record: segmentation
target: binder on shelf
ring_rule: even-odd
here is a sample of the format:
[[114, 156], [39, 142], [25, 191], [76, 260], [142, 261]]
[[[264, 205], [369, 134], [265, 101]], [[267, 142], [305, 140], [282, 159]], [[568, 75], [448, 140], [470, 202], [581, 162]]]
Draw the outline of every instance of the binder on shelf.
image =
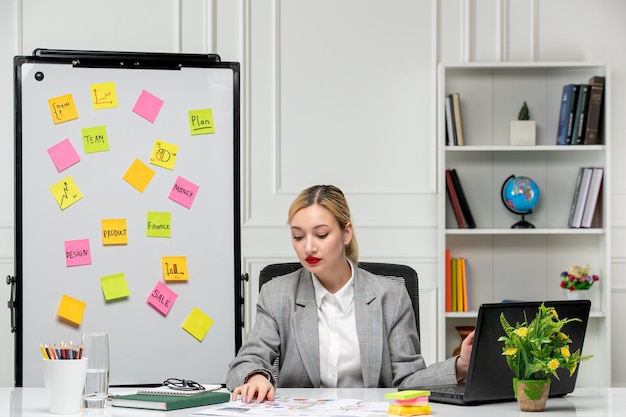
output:
[[592, 227], [593, 220], [598, 206], [598, 201], [602, 184], [604, 169], [595, 166], [592, 173], [587, 197], [583, 213], [581, 224], [581, 228], [588, 228]]
[[571, 228], [580, 228], [587, 198], [589, 192], [589, 188], [593, 171], [593, 168], [587, 167], [582, 167], [582, 175], [579, 186], [575, 191], [575, 197], [574, 195], [575, 205], [573, 215], [571, 216], [571, 220], [568, 226]]
[[588, 107], [588, 101], [591, 89], [589, 84], [580, 84], [575, 114], [572, 136], [572, 144], [582, 145], [584, 142], [586, 123], [586, 115]]
[[476, 228], [476, 225], [464, 192], [458, 175], [456, 169], [451, 169], [450, 171], [461, 209], [464, 218], [467, 226], [467, 228]]
[[450, 170], [446, 170], [446, 188], [451, 205], [457, 222], [458, 228], [466, 228], [466, 226], [464, 218], [460, 204], [457, 192], [452, 178], [452, 174]]
[[572, 132], [578, 89], [578, 84], [565, 84], [563, 88], [557, 134], [557, 138], [556, 145], [567, 145], [571, 144]]

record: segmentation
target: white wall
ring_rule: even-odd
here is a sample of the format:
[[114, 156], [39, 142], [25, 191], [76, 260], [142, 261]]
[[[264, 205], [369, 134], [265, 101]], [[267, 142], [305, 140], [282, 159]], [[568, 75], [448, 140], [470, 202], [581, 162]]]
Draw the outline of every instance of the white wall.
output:
[[[258, 271], [267, 263], [294, 259], [285, 224], [286, 210], [296, 191], [315, 183], [333, 183], [343, 188], [350, 201], [364, 260], [400, 262], [413, 266], [420, 274], [424, 354], [429, 361], [435, 359], [436, 270], [437, 198], [434, 112], [435, 64], [440, 60], [452, 61], [535, 60], [580, 60], [607, 61], [612, 67], [614, 115], [622, 114], [625, 106], [621, 92], [626, 91], [622, 45], [626, 32], [623, 22], [626, 3], [619, 0], [474, 0], [415, 1], [411, 0], [213, 0], [109, 0], [105, 2], [94, 0], [6, 0], [0, 3], [0, 76], [0, 138], [5, 152], [0, 153], [0, 195], [13, 196], [13, 116], [11, 60], [15, 54], [30, 54], [34, 48], [219, 53], [223, 60], [242, 62], [242, 230], [243, 270], [251, 274], [247, 320], [251, 324]], [[617, 317], [626, 312], [626, 259], [625, 229], [626, 190], [619, 180], [626, 169], [615, 159], [613, 165], [613, 314]], [[13, 274], [13, 209], [10, 200], [0, 206], [0, 274]], [[13, 384], [12, 337], [8, 329], [8, 309], [0, 308], [0, 384]], [[613, 349], [613, 383], [626, 386], [626, 367], [619, 349]], [[612, 120], [614, 155], [624, 155], [623, 121], [615, 115]], [[619, 347], [626, 343], [619, 321], [614, 319], [613, 345]], [[8, 299], [8, 287], [0, 293], [1, 300]]]

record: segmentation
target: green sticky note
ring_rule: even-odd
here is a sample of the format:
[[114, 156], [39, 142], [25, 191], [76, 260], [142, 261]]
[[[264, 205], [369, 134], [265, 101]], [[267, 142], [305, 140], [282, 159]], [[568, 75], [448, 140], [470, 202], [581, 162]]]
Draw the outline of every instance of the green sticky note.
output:
[[430, 391], [426, 390], [406, 390], [390, 393], [385, 394], [385, 398], [405, 400], [427, 396], [430, 396]]
[[127, 282], [123, 273], [106, 276], [101, 277], [100, 280], [103, 293], [106, 301], [109, 301], [126, 297], [130, 296], [130, 292], [128, 287]]
[[97, 127], [82, 128], [82, 136], [84, 148], [84, 152], [87, 154], [97, 152], [108, 151], [109, 149], [108, 139], [105, 126], [95, 126]]
[[211, 108], [206, 109], [189, 110], [189, 123], [190, 131], [191, 135], [214, 134], [215, 132], [213, 117]]
[[148, 237], [164, 237], [168, 238], [171, 237], [171, 212], [147, 212], [146, 235]]

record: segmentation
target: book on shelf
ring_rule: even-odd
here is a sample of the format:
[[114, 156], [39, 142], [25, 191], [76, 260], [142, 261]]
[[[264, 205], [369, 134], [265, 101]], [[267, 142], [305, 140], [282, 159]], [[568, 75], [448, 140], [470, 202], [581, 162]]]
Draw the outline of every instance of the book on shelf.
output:
[[452, 301], [451, 294], [451, 268], [450, 264], [451, 260], [451, 253], [450, 249], [445, 249], [445, 278], [446, 276], [445, 285], [445, 311], [448, 312], [452, 311], [451, 304], [451, 299]]
[[457, 264], [455, 258], [450, 258], [450, 264], [451, 274], [449, 283], [451, 290], [451, 311], [457, 311], [457, 299], [458, 295], [457, 290]]
[[466, 228], [466, 226], [464, 218], [460, 204], [457, 192], [453, 182], [451, 170], [447, 169], [445, 173], [446, 175], [446, 188], [447, 192], [457, 224], [458, 228]]
[[559, 114], [559, 118], [556, 145], [567, 145], [571, 144], [573, 124], [574, 120], [575, 108], [577, 102], [578, 84], [569, 83], [563, 86], [560, 111]]
[[454, 185], [461, 209], [467, 228], [476, 228], [476, 224], [473, 217], [471, 210], [468, 203], [459, 177], [456, 169], [452, 168], [450, 171], [452, 179]]
[[589, 84], [581, 84], [579, 87], [578, 97], [576, 106], [573, 130], [572, 135], [572, 144], [580, 145], [584, 143], [585, 130], [586, 124], [586, 116], [591, 88]]
[[574, 192], [574, 199], [573, 203], [574, 207], [574, 211], [570, 217], [570, 221], [568, 225], [571, 228], [580, 228], [590, 185], [593, 168], [589, 167], [582, 167], [582, 174], [579, 182], [577, 181], [578, 185]]
[[455, 132], [458, 146], [466, 145], [465, 144], [462, 123], [460, 96], [460, 93], [451, 93], [452, 101], [452, 105], [453, 115], [455, 126]]
[[112, 406], [116, 407], [120, 407], [169, 411], [174, 410], [222, 403], [230, 401], [230, 393], [219, 391], [203, 391], [199, 394], [184, 396], [177, 396], [157, 394], [139, 394], [117, 395], [112, 398]]
[[581, 228], [592, 228], [594, 218], [598, 206], [598, 202], [602, 186], [602, 182], [604, 169], [599, 167], [594, 167], [592, 173], [587, 197], [581, 222]]
[[455, 282], [456, 288], [457, 297], [456, 312], [464, 312], [464, 304], [463, 277], [463, 270], [462, 259], [458, 258], [455, 258], [456, 268], [456, 284]]
[[571, 205], [570, 210], [568, 221], [568, 227], [572, 227], [574, 216], [579, 195], [580, 186], [582, 178], [584, 171], [584, 167], [580, 167], [577, 174], [576, 181], [574, 189], [573, 200]]
[[447, 141], [447, 145], [452, 146], [458, 145], [458, 139], [456, 133], [456, 125], [454, 119], [454, 113], [452, 99], [452, 95], [447, 95], [445, 99], [445, 117], [446, 127]]
[[446, 258], [446, 264], [450, 271], [450, 274], [446, 276], [446, 292], [450, 294], [451, 303], [448, 312], [465, 312], [469, 311], [469, 289], [467, 259], [465, 258]]
[[586, 145], [600, 144], [601, 140], [600, 136], [602, 109], [603, 111], [603, 100], [605, 85], [605, 76], [594, 76], [589, 79], [590, 91], [589, 102], [587, 112], [587, 120], [585, 128], [584, 143]]

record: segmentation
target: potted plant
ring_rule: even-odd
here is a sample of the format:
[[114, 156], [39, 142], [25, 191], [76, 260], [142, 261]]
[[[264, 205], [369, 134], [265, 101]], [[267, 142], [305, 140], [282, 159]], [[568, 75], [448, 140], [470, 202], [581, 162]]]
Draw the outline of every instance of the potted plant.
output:
[[572, 342], [568, 335], [562, 332], [563, 326], [568, 323], [581, 320], [577, 318], [568, 318], [560, 319], [554, 307], [546, 307], [542, 302], [534, 318], [530, 323], [525, 315], [524, 322], [512, 326], [501, 312], [500, 319], [505, 335], [500, 337], [497, 341], [504, 342], [502, 353], [505, 357], [508, 365], [514, 374], [513, 387], [521, 411], [543, 411], [549, 394], [550, 380], [549, 376], [552, 375], [558, 379], [557, 369], [563, 368], [569, 371], [569, 376], [573, 375], [579, 362], [590, 359], [592, 355], [582, 356], [580, 349], [573, 353], [569, 351], [569, 346]]
[[561, 278], [560, 286], [567, 291], [567, 295], [569, 299], [575, 299], [588, 298], [587, 294], [588, 290], [592, 287], [595, 282], [599, 281], [599, 276], [595, 274], [591, 275], [589, 265], [582, 267], [576, 264], [568, 266], [568, 269], [560, 274]]
[[510, 120], [510, 145], [530, 146], [535, 145], [536, 139], [536, 124], [534, 120], [530, 120], [530, 111], [525, 100], [518, 114], [517, 120]]

